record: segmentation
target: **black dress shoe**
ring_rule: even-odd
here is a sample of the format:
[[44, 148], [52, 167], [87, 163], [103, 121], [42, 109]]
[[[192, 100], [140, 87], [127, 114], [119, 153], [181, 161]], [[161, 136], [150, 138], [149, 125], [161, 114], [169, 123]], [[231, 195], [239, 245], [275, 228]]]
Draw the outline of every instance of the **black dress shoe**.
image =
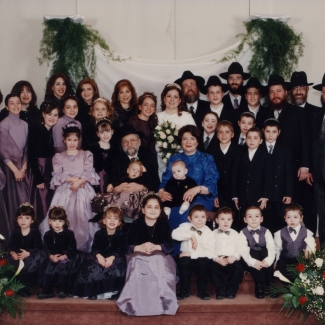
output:
[[205, 291], [198, 291], [197, 296], [198, 297], [202, 300], [210, 300], [210, 295]]
[[66, 294], [62, 291], [60, 291], [57, 296], [60, 298], [66, 298]]
[[188, 291], [184, 290], [179, 290], [181, 291], [177, 292], [177, 300], [182, 300], [189, 297], [189, 295]]
[[55, 294], [53, 292], [49, 293], [42, 293], [44, 292], [37, 294], [37, 298], [40, 299], [44, 299], [51, 298], [55, 297]]
[[97, 295], [93, 296], [90, 296], [86, 299], [91, 300], [97, 300]]
[[227, 293], [226, 296], [227, 299], [235, 299], [236, 295], [236, 293]]
[[261, 299], [265, 298], [265, 294], [264, 290], [263, 283], [256, 283], [255, 286], [255, 297], [259, 299]]
[[219, 300], [226, 298], [224, 297], [226, 296], [224, 291], [221, 291], [216, 294], [216, 299]]

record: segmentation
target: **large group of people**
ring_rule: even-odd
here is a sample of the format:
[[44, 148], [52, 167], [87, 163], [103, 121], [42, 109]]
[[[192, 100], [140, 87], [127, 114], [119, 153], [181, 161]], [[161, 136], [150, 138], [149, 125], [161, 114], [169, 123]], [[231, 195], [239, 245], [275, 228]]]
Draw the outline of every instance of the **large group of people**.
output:
[[[277, 269], [290, 278], [285, 266], [295, 261], [296, 255], [303, 252], [307, 257], [315, 243], [309, 240], [317, 231], [317, 214], [319, 218], [318, 232], [321, 244], [325, 242], [325, 80], [312, 88], [321, 91], [321, 108], [307, 103], [309, 85], [305, 72], [294, 72], [289, 83], [277, 74], [271, 75], [266, 86], [246, 72], [238, 62], [233, 62], [226, 72], [205, 79], [187, 70], [175, 81], [166, 85], [161, 94], [161, 110], [157, 112], [157, 95], [147, 91], [138, 97], [134, 85], [126, 78], [117, 82], [110, 100], [100, 95], [96, 82], [88, 77], [79, 82], [74, 96], [68, 77], [60, 73], [53, 74], [47, 82], [44, 100], [38, 109], [36, 94], [29, 81], [18, 81], [4, 100], [5, 107], [0, 111], [0, 233], [9, 239], [6, 246], [13, 263], [24, 260], [25, 266], [20, 276], [22, 281], [32, 285], [38, 283], [42, 288], [38, 299], [55, 297], [52, 287], [58, 287], [58, 296], [63, 299], [67, 294], [90, 299], [115, 299], [121, 311], [129, 315], [176, 314], [178, 301], [188, 297], [192, 270], [196, 271], [198, 296], [202, 300], [211, 299], [206, 289], [209, 277], [216, 290], [216, 299], [235, 298], [245, 270], [253, 274], [256, 298], [264, 298], [264, 283], [268, 286], [273, 282], [273, 270]], [[180, 149], [165, 162], [154, 135], [155, 128], [167, 121], [177, 126]], [[97, 196], [107, 200], [103, 213], [96, 214], [91, 203]], [[176, 294], [176, 263], [180, 280], [180, 289]], [[138, 288], [149, 291], [140, 300]], [[208, 101], [199, 99], [201, 93], [206, 95]]]

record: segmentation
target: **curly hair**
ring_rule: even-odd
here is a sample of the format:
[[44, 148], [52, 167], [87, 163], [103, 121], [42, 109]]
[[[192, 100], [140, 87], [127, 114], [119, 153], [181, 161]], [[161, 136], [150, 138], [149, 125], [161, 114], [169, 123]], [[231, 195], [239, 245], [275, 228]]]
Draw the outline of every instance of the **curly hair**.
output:
[[70, 95], [72, 92], [71, 85], [68, 77], [61, 73], [54, 73], [48, 80], [46, 86], [45, 96], [44, 99], [45, 101], [49, 101], [55, 97], [54, 93], [52, 89], [53, 86], [58, 78], [62, 78], [64, 81], [66, 86], [66, 90], [64, 95]]
[[21, 91], [25, 88], [26, 88], [31, 92], [32, 96], [32, 98], [30, 104], [31, 106], [35, 106], [37, 101], [37, 96], [30, 82], [23, 80], [19, 81], [12, 87], [11, 93], [16, 93], [20, 99], [20, 97]]

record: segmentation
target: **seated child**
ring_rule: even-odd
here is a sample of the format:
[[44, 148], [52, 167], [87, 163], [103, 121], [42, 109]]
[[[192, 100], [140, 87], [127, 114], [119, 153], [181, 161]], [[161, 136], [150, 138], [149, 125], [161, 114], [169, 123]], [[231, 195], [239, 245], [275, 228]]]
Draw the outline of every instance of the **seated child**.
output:
[[57, 206], [49, 208], [49, 221], [50, 229], [43, 235], [44, 247], [48, 257], [44, 262], [39, 272], [39, 284], [42, 288], [42, 292], [37, 295], [37, 299], [43, 299], [55, 297], [52, 287], [58, 287], [58, 298], [65, 298], [67, 294], [71, 294], [72, 284], [72, 280], [78, 271], [81, 262], [77, 252], [77, 246], [75, 237], [73, 231], [68, 229], [69, 224], [66, 213], [63, 207]]
[[[198, 186], [196, 182], [191, 178], [186, 175], [188, 171], [184, 162], [180, 160], [176, 160], [178, 161], [173, 162], [171, 169], [172, 169], [172, 177], [167, 182], [165, 187], [165, 191], [166, 191], [172, 195], [172, 201], [164, 201], [164, 211], [169, 218], [171, 208], [180, 206], [179, 214], [183, 214], [189, 208], [190, 202], [183, 199], [185, 192], [189, 189]], [[194, 196], [193, 200], [196, 198]]]
[[99, 223], [103, 228], [95, 233], [94, 240], [91, 249], [91, 257], [88, 263], [84, 265], [76, 277], [72, 296], [88, 297], [89, 300], [104, 299], [115, 299], [123, 287], [125, 279], [126, 268], [124, 252], [125, 246], [125, 238], [124, 234], [120, 229], [122, 218], [120, 208], [116, 206], [107, 206], [103, 216]]
[[239, 252], [242, 257], [245, 270], [251, 273], [252, 276], [255, 283], [255, 297], [260, 299], [265, 298], [264, 283], [268, 286], [273, 282], [273, 264], [275, 257], [275, 244], [271, 232], [267, 229], [261, 226], [263, 219], [261, 209], [255, 206], [250, 206], [246, 210], [244, 221], [248, 226], [240, 231], [239, 246]]
[[216, 299], [224, 299], [222, 298], [234, 299], [239, 288], [239, 285], [242, 281], [244, 274], [242, 263], [240, 261], [240, 256], [238, 244], [239, 238], [239, 234], [234, 230], [231, 227], [233, 220], [233, 210], [227, 207], [223, 207], [216, 212], [215, 222], [220, 226], [212, 232], [215, 236], [214, 257], [211, 266], [211, 278], [216, 291]]
[[[295, 279], [292, 274], [287, 271], [287, 266], [298, 263], [296, 256], [304, 251], [305, 256], [308, 257], [308, 253], [314, 250], [316, 246], [315, 240], [312, 232], [305, 227], [301, 225], [303, 219], [302, 208], [297, 204], [292, 203], [286, 206], [284, 218], [287, 226], [276, 232], [274, 235], [276, 258], [276, 270], [278, 270], [286, 277], [292, 281]], [[305, 242], [306, 238], [308, 238], [308, 244]]]
[[241, 114], [239, 118], [238, 123], [240, 130], [240, 135], [234, 138], [235, 143], [239, 145], [240, 146], [246, 146], [246, 137], [248, 130], [255, 126], [255, 116], [253, 113], [249, 112], [245, 112]]
[[[10, 254], [10, 258], [11, 262], [17, 270], [20, 259], [24, 262], [24, 266], [20, 273], [18, 274], [17, 279], [21, 281], [25, 286], [30, 287], [37, 284], [38, 271], [40, 264], [47, 258], [43, 250], [42, 252], [42, 240], [41, 235], [37, 227], [34, 207], [28, 203], [23, 203], [18, 208], [16, 214], [16, 227], [13, 231], [5, 248]], [[28, 290], [23, 290], [23, 294], [29, 295], [30, 294]]]
[[177, 294], [177, 299], [182, 300], [189, 297], [189, 293], [192, 271], [195, 270], [197, 277], [197, 296], [203, 300], [209, 300], [210, 296], [207, 292], [207, 283], [210, 261], [214, 255], [214, 236], [212, 231], [206, 226], [207, 214], [205, 207], [200, 204], [195, 204], [190, 208], [188, 218], [190, 222], [183, 223], [172, 232], [172, 238], [178, 241], [182, 241], [181, 246], [181, 252], [178, 264], [178, 268], [180, 280], [180, 290]]

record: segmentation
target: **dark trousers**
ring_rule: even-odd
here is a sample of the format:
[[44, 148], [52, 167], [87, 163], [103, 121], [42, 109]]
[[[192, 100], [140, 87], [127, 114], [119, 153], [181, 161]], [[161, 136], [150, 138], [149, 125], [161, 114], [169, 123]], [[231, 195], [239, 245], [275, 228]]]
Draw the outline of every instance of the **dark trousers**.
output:
[[[266, 268], [262, 268], [261, 270], [258, 270], [253, 267], [248, 266], [248, 264], [243, 260], [244, 269], [248, 272], [250, 272], [252, 276], [255, 283], [259, 283], [264, 282], [268, 285], [273, 282], [273, 263], [270, 267]], [[250, 249], [250, 255], [255, 259], [261, 261], [265, 259], [268, 255], [268, 252], [266, 247], [259, 251], [257, 250]]]
[[268, 201], [266, 209], [263, 210], [263, 226], [268, 229], [269, 229], [273, 236], [275, 232], [281, 229], [287, 225], [284, 219], [285, 204], [281, 202], [272, 201]]
[[193, 270], [195, 271], [197, 278], [197, 291], [207, 291], [207, 285], [209, 266], [209, 258], [204, 258], [192, 259], [189, 257], [180, 257], [178, 263], [178, 269], [180, 280], [180, 289], [188, 292], [190, 287], [191, 282], [191, 278]]
[[216, 291], [216, 293], [221, 292], [225, 292], [229, 293], [236, 294], [239, 288], [239, 284], [243, 281], [244, 271], [241, 261], [235, 261], [234, 263], [223, 266], [216, 262], [211, 261], [210, 268], [211, 279]]
[[292, 258], [288, 258], [282, 257], [280, 255], [280, 257], [276, 264], [276, 270], [279, 270], [281, 273], [283, 275], [291, 281], [294, 282], [295, 278], [295, 277], [292, 273], [288, 272], [287, 267], [291, 265], [296, 265], [298, 262], [296, 258], [297, 257]]
[[319, 182], [313, 184], [315, 195], [317, 210], [318, 215], [319, 219], [319, 223], [318, 227], [320, 243], [321, 244], [325, 243], [325, 181], [323, 180]]

